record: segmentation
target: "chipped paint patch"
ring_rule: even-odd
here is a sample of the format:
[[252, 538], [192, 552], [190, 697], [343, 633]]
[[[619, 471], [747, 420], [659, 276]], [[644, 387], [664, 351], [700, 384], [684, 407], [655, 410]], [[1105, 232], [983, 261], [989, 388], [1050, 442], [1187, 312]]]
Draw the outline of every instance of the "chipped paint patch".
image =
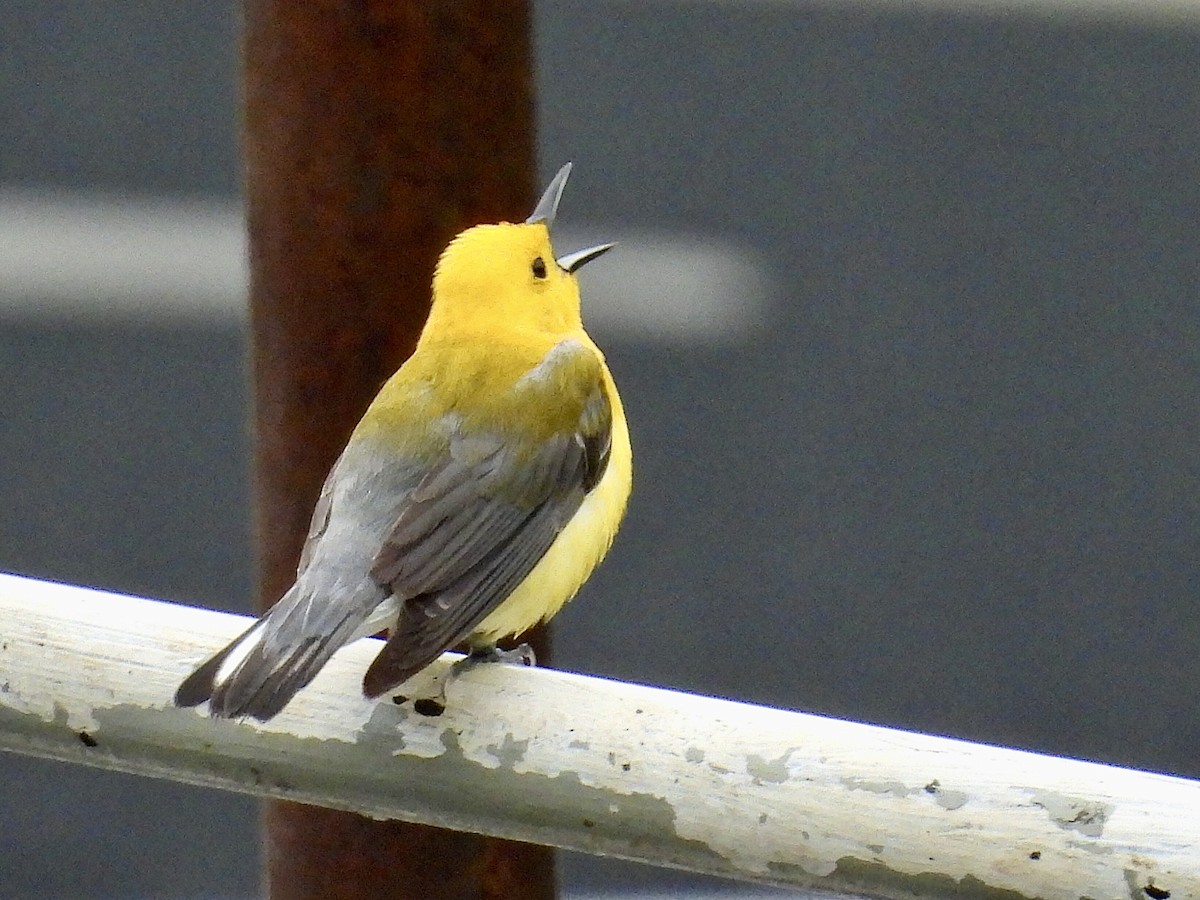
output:
[[[244, 722], [208, 719], [192, 710], [149, 710], [122, 704], [99, 712], [100, 730], [110, 735], [108, 751], [131, 757], [146, 729], [143, 719], [173, 718], [174, 733], [192, 736], [169, 750], [169, 769], [192, 783], [234, 786], [250, 792], [306, 802], [321, 796], [335, 796], [369, 817], [383, 817], [404, 809], [404, 819], [451, 829], [498, 831], [497, 823], [513, 823], [514, 797], [527, 812], [517, 828], [504, 833], [526, 842], [575, 847], [604, 854], [636, 846], [651, 854], [680, 854], [711, 872], [734, 874], [738, 868], [706, 842], [681, 834], [676, 810], [669, 801], [641, 790], [619, 791], [586, 784], [580, 773], [566, 770], [552, 775], [517, 772], [518, 760], [526, 762], [531, 742], [517, 739], [509, 731], [497, 736], [478, 757], [465, 751], [467, 735], [455, 727], [432, 727], [419, 716], [408, 715], [406, 736], [439, 745], [440, 754], [396, 752], [396, 722], [403, 717], [393, 704], [382, 704], [374, 728], [365, 728], [357, 741], [298, 739]], [[252, 751], [240, 759], [209, 752], [204, 742], [214, 731], [225, 732], [224, 743], [243, 744]], [[377, 764], [382, 751], [391, 755], [392, 765], [381, 769]], [[581, 823], [587, 830], [587, 840], [577, 838]], [[488, 769], [484, 778], [470, 776], [470, 772]], [[81, 753], [93, 753], [73, 738]], [[338, 765], [329, 765], [330, 754], [337, 756]], [[468, 793], [460, 789], [467, 782], [474, 786]], [[64, 723], [45, 727], [58, 731]]]
[[[93, 715], [73, 716], [68, 708], [57, 701], [53, 701], [49, 717], [43, 712], [30, 709], [27, 713], [15, 710], [7, 706], [0, 706], [0, 730], [28, 736], [34, 744], [43, 739], [52, 742], [61, 734], [71, 733], [80, 748], [91, 748], [95, 746], [96, 738], [102, 728]], [[39, 723], [35, 726], [28, 724], [25, 715], [33, 717]]]
[[938, 792], [935, 799], [939, 806], [949, 811], [953, 811], [959, 809], [967, 803], [969, 799], [969, 795], [965, 792], [954, 790], [943, 790]]
[[868, 895], [943, 897], [953, 897], [959, 900], [1028, 900], [1027, 896], [1017, 891], [991, 886], [976, 876], [968, 874], [958, 879], [941, 873], [925, 872], [910, 874], [898, 871], [881, 862], [863, 860], [852, 857], [842, 857], [832, 874], [839, 879], [839, 891], [858, 889]]
[[1048, 791], [1034, 790], [1030, 792], [1032, 804], [1045, 810], [1055, 824], [1062, 829], [1075, 831], [1087, 837], [1097, 838], [1102, 836], [1105, 823], [1115, 810], [1112, 805]]
[[939, 806], [949, 811], [957, 810], [967, 803], [969, 796], [966, 792], [946, 789], [941, 786], [938, 779], [935, 779], [924, 787], [925, 792], [932, 795]]
[[1170, 900], [1172, 892], [1153, 876], [1148, 876], [1130, 868], [1124, 868], [1123, 875], [1130, 900]]
[[530, 743], [529, 739], [521, 740], [515, 740], [511, 732], [507, 732], [501, 744], [488, 744], [486, 748], [488, 753], [497, 759], [502, 767], [512, 769], [524, 759]]
[[811, 882], [813, 877], [824, 878], [834, 874], [837, 865], [823, 863], [806, 866], [788, 862], [770, 861], [767, 867], [768, 872], [783, 883], [805, 884]]
[[94, 732], [99, 728], [99, 724], [91, 710], [83, 710], [75, 709], [70, 711], [56, 700], [54, 706], [56, 724], [62, 717], [66, 722], [67, 726], [74, 731], [87, 731]]
[[1123, 874], [1130, 900], [1144, 900], [1144, 895], [1139, 884], [1139, 874], [1135, 871], [1125, 867]]
[[789, 776], [787, 764], [795, 749], [791, 748], [775, 759], [769, 760], [755, 754], [746, 757], [746, 769], [749, 775], [758, 782], [779, 783], [785, 782]]
[[841, 777], [840, 782], [851, 791], [859, 790], [902, 798], [914, 793], [916, 789], [909, 788], [900, 781], [874, 781], [853, 777]]
[[690, 763], [697, 764], [701, 762], [705, 759], [705, 753], [702, 749], [695, 747], [689, 747], [685, 752], [685, 760]]

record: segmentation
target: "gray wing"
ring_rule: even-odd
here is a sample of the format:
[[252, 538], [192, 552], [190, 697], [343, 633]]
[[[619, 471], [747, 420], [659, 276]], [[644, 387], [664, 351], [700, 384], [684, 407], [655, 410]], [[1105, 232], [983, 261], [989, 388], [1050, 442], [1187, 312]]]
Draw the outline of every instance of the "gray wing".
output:
[[349, 445], [326, 480], [312, 516], [309, 534], [301, 554], [296, 581], [264, 616], [230, 644], [203, 663], [181, 683], [174, 698], [177, 706], [193, 706], [208, 700], [213, 716], [233, 718], [249, 715], [265, 721], [279, 712], [301, 688], [308, 684], [335, 651], [364, 630], [389, 593], [366, 574], [378, 542], [421, 477], [415, 465], [396, 462], [368, 447]]
[[578, 509], [587, 493], [598, 483], [607, 465], [611, 438], [611, 404], [600, 382], [587, 403], [576, 430], [552, 436], [531, 456], [522, 456], [500, 435], [452, 440], [449, 455], [420, 482], [374, 561], [371, 576], [405, 602], [387, 642], [364, 676], [364, 693], [372, 698], [403, 682], [471, 633], [528, 575]]

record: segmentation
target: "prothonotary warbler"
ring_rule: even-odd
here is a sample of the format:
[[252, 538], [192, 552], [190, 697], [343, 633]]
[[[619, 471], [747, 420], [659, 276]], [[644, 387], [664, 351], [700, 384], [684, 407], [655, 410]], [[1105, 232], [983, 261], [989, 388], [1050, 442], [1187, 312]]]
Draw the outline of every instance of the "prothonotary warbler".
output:
[[379, 697], [423, 669], [447, 649], [465, 642], [476, 656], [494, 653], [497, 640], [520, 633], [556, 614], [578, 590], [610, 548], [631, 492], [631, 448], [622, 404], [603, 355], [582, 327], [577, 269], [614, 246], [606, 244], [555, 258], [550, 232], [571, 164], [559, 170], [528, 221], [471, 227], [451, 241], [435, 268], [431, 312], [414, 352], [375, 397], [328, 476], [315, 508], [294, 584], [261, 619], [182, 682], [174, 699], [179, 707], [207, 702], [212, 716], [270, 719], [311, 681], [337, 648], [386, 628], [390, 635], [364, 675], [365, 696]]

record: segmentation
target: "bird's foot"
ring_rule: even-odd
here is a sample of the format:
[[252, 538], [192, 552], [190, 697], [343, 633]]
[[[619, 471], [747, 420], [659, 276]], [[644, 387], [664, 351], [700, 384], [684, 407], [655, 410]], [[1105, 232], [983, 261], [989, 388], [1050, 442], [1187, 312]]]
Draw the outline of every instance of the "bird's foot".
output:
[[[532, 666], [536, 665], [536, 656], [532, 647], [526, 642], [510, 650], [502, 650], [493, 645], [488, 647], [472, 648], [466, 656], [452, 665], [440, 681], [437, 697], [424, 697], [414, 699], [413, 704], [414, 711], [429, 718], [439, 716], [445, 711], [447, 690], [452, 682], [479, 665], [497, 663], [515, 665]], [[402, 695], [394, 697], [393, 701], [399, 704], [406, 702], [411, 698]]]
[[510, 650], [502, 650], [494, 645], [480, 648], [472, 648], [465, 658], [454, 664], [453, 669], [457, 670], [460, 674], [480, 664], [491, 663], [499, 663], [513, 665], [536, 666], [536, 655], [530, 644], [524, 643]]
[[466, 656], [452, 665], [442, 686], [442, 694], [444, 699], [446, 690], [455, 680], [478, 666], [499, 663], [504, 664], [530, 666], [536, 665], [536, 656], [531, 646], [526, 642], [511, 650], [502, 650], [494, 645], [479, 647], [472, 647]]

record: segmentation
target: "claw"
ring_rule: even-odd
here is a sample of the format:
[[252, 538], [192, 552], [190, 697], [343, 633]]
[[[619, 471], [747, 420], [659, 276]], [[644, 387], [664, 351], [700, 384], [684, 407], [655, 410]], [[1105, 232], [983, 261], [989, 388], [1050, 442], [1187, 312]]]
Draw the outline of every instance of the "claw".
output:
[[420, 715], [428, 717], [440, 716], [444, 712], [447, 705], [447, 690], [451, 683], [475, 667], [481, 665], [498, 663], [511, 665], [536, 666], [536, 653], [528, 643], [523, 643], [511, 650], [501, 650], [494, 645], [472, 648], [466, 656], [451, 666], [444, 677], [438, 677], [438, 695], [431, 697], [410, 698], [403, 695], [397, 695], [392, 698], [394, 703], [402, 704], [413, 698], [413, 709]]
[[465, 658], [454, 665], [454, 669], [464, 671], [483, 663], [497, 663], [530, 666], [536, 666], [536, 655], [530, 644], [523, 643], [511, 650], [502, 650], [494, 645], [489, 647], [473, 648]]

